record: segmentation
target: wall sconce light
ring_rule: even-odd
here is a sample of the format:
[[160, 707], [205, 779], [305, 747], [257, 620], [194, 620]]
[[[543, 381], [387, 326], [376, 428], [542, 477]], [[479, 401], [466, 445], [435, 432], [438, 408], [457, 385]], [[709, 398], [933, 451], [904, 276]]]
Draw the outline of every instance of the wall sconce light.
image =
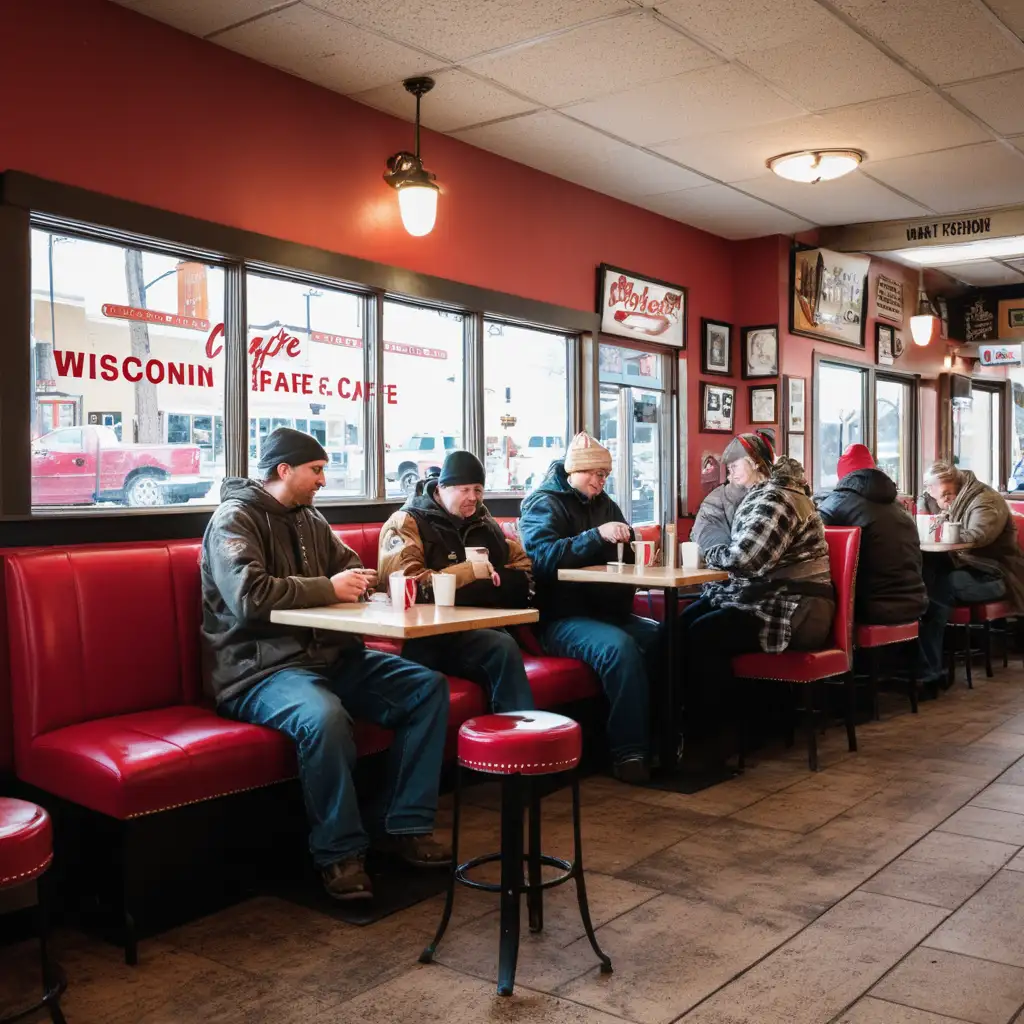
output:
[[929, 300], [924, 285], [923, 268], [919, 272], [918, 313], [910, 319], [910, 328], [914, 343], [919, 346], [926, 346], [939, 334], [940, 322]]
[[413, 236], [425, 236], [433, 229], [436, 217], [439, 188], [435, 181], [435, 175], [424, 169], [420, 156], [420, 98], [434, 87], [434, 79], [427, 77], [418, 77], [404, 80], [403, 87], [416, 98], [415, 133], [415, 153], [401, 151], [388, 158], [384, 180], [398, 191], [399, 208], [405, 230]]

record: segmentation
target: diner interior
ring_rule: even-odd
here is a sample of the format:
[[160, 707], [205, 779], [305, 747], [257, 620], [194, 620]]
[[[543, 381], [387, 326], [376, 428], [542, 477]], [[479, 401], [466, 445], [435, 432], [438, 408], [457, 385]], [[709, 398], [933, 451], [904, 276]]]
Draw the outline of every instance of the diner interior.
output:
[[[111, 1024], [361, 1022], [414, 1024], [1024, 1024], [1024, 537], [1024, 3], [1012, 0], [6, 0], [0, 7], [0, 346], [0, 1020]], [[355, 692], [338, 700], [345, 735], [330, 749], [366, 822], [416, 776], [433, 825], [399, 824], [374, 845], [341, 890], [315, 848], [326, 769], [314, 768], [305, 740], [223, 687], [217, 616], [253, 630], [252, 678], [272, 679], [280, 636], [409, 667], [438, 688], [434, 753], [410, 755], [414, 728]], [[301, 567], [270, 582], [327, 593], [249, 613], [229, 596], [221, 559], [256, 565], [229, 526], [243, 488], [265, 521], [303, 518], [288, 557]], [[505, 595], [524, 573], [521, 601], [461, 601], [420, 513], [462, 523], [443, 493], [468, 485], [483, 497], [488, 545], [459, 533], [449, 569]], [[750, 560], [770, 495], [784, 505], [819, 574], [776, 573]], [[480, 634], [501, 637], [531, 704], [505, 706], [452, 652]], [[569, 602], [624, 610], [635, 668], [568, 636]], [[917, 590], [917, 608], [900, 618], [870, 618], [897, 532]], [[886, 524], [842, 518], [842, 495], [865, 473], [885, 492]], [[737, 479], [737, 463], [754, 472], [712, 542], [702, 522]], [[282, 500], [298, 465], [317, 466], [309, 500]], [[999, 519], [999, 556], [980, 536], [971, 500]], [[816, 641], [801, 633], [812, 596], [829, 610]], [[708, 608], [733, 612], [719, 634], [697, 632]], [[627, 716], [644, 742], [624, 755], [619, 726]], [[365, 571], [356, 597], [344, 598], [335, 576]], [[329, 571], [306, 571], [321, 542], [333, 550]]]

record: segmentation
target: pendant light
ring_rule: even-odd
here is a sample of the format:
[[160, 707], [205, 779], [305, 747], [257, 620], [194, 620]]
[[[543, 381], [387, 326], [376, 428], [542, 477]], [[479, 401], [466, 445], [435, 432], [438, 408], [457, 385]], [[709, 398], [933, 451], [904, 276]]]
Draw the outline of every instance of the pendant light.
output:
[[928, 298], [925, 288], [922, 268], [919, 272], [919, 289], [917, 314], [910, 318], [910, 329], [914, 343], [919, 346], [927, 346], [934, 338], [938, 336], [940, 323]]
[[439, 188], [435, 182], [435, 175], [424, 169], [420, 156], [420, 98], [434, 87], [434, 79], [427, 77], [418, 77], [404, 80], [403, 87], [416, 98], [415, 133], [415, 153], [401, 151], [388, 158], [384, 180], [398, 191], [399, 208], [404, 227], [410, 235], [420, 237], [430, 233], [435, 225]]

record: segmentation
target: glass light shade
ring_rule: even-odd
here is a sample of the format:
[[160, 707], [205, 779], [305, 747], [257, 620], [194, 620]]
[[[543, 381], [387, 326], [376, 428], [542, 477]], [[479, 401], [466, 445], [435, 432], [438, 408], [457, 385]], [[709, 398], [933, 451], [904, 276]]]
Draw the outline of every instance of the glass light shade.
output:
[[405, 228], [409, 234], [417, 237], [429, 234], [435, 225], [437, 209], [438, 187], [430, 183], [410, 183], [401, 185], [398, 189], [398, 197], [401, 217]]
[[937, 336], [940, 322], [938, 317], [930, 314], [921, 314], [910, 317], [910, 329], [914, 343], [919, 346], [926, 346]]
[[822, 151], [806, 151], [782, 155], [768, 160], [767, 165], [775, 174], [788, 180], [803, 183], [813, 183], [836, 179], [855, 170], [862, 160], [862, 154], [854, 150], [826, 150]]

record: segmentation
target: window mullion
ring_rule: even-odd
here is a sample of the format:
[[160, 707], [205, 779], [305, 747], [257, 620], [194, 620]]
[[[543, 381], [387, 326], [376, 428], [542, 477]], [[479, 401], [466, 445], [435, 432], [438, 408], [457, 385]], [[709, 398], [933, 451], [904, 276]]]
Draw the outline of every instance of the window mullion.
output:
[[[382, 388], [376, 387], [374, 391], [374, 401], [364, 403], [364, 418], [366, 489], [367, 497], [379, 501], [385, 500], [384, 418], [385, 395]], [[384, 312], [384, 292], [373, 292], [363, 298], [364, 305], [363, 330], [364, 380], [378, 384], [383, 382], [384, 370], [383, 326]]]
[[464, 393], [463, 398], [463, 432], [466, 448], [478, 457], [482, 463], [486, 462], [485, 420], [484, 407], [484, 352], [483, 348], [484, 318], [482, 313], [466, 314], [463, 320]]
[[224, 326], [225, 338], [225, 388], [224, 413], [225, 476], [248, 476], [249, 446], [248, 407], [249, 381], [248, 377], [246, 276], [244, 265], [235, 262], [225, 268]]

